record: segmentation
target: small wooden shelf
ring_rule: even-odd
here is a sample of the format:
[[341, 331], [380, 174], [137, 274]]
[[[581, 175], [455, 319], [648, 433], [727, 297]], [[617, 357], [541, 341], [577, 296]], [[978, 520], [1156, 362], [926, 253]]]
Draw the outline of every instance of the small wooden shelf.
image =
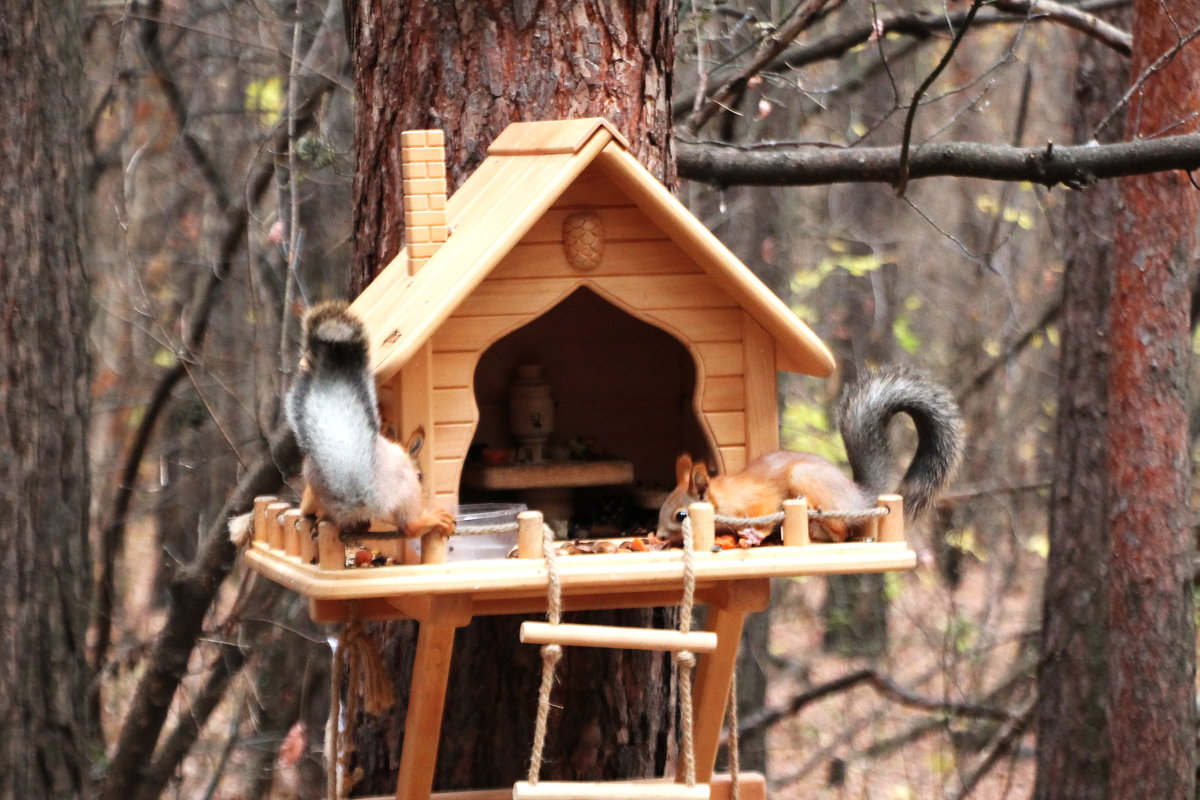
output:
[[463, 483], [477, 489], [498, 490], [510, 490], [581, 487], [630, 484], [634, 479], [633, 463], [623, 460], [575, 461], [566, 460], [537, 463], [489, 466], [483, 465], [471, 465], [464, 469]]

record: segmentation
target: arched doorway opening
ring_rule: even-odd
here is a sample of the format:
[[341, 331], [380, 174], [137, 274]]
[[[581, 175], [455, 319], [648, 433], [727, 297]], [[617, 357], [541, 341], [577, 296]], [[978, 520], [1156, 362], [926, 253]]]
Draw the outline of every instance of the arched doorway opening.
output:
[[546, 500], [545, 495], [505, 483], [503, 488], [480, 478], [485, 454], [491, 462], [514, 458], [517, 447], [508, 422], [509, 391], [520, 364], [540, 364], [554, 400], [554, 428], [547, 451], [552, 463], [543, 471], [555, 471], [555, 463], [576, 468], [576, 462], [629, 462], [631, 481], [559, 487], [558, 498], [569, 504], [573, 530], [584, 535], [611, 535], [614, 527], [626, 533], [631, 526], [651, 526], [662, 493], [674, 484], [673, 464], [679, 452], [709, 452], [708, 438], [695, 411], [696, 367], [692, 353], [672, 335], [623, 311], [587, 288], [580, 288], [543, 315], [495, 342], [479, 359], [472, 382], [480, 417], [460, 492], [462, 502], [531, 500], [530, 505]]

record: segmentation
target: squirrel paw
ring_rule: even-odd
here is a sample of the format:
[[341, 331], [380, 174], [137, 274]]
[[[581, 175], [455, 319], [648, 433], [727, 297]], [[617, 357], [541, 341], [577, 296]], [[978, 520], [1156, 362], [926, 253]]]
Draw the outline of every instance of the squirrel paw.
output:
[[443, 538], [448, 537], [454, 533], [456, 528], [456, 521], [454, 516], [450, 511], [443, 509], [426, 509], [406, 526], [408, 537], [422, 536], [429, 533], [439, 533]]

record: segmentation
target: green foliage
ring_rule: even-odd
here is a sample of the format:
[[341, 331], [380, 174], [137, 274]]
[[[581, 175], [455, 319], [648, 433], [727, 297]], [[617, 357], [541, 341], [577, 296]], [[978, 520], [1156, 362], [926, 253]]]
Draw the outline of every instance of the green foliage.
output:
[[857, 277], [866, 275], [895, 260], [894, 254], [887, 252], [874, 252], [863, 254], [851, 254], [846, 243], [839, 239], [828, 239], [827, 244], [831, 254], [825, 257], [811, 270], [798, 271], [792, 275], [791, 288], [793, 294], [815, 289], [831, 274], [838, 269], [842, 269]]
[[945, 536], [947, 545], [973, 557], [981, 563], [986, 563], [988, 559], [988, 554], [979, 541], [973, 527], [968, 526], [952, 530]]
[[164, 348], [160, 348], [155, 353], [152, 360], [156, 366], [164, 368], [172, 368], [177, 364], [178, 360], [176, 353], [171, 350]]
[[809, 401], [793, 396], [787, 396], [782, 410], [781, 431], [782, 446], [787, 449], [816, 453], [836, 463], [845, 462], [845, 453], [840, 436], [836, 435], [826, 410], [821, 404]]
[[903, 580], [900, 573], [891, 572], [883, 573], [883, 594], [885, 599], [890, 602], [897, 600], [903, 594], [904, 586]]
[[913, 328], [911, 315], [907, 313], [901, 313], [896, 316], [892, 324], [893, 335], [899, 347], [911, 354], [916, 354], [921, 348], [921, 339]]
[[998, 199], [989, 195], [981, 195], [976, 198], [976, 206], [981, 212], [994, 216], [998, 216], [1006, 222], [1013, 223], [1023, 230], [1032, 230], [1035, 223], [1034, 216], [1029, 212], [1022, 210], [1010, 205], [1001, 206]]
[[979, 627], [976, 622], [960, 612], [946, 621], [944, 637], [950, 647], [957, 653], [967, 653], [972, 650], [979, 634]]
[[1048, 558], [1049, 552], [1049, 535], [1045, 532], [1041, 532], [1031, 536], [1025, 541], [1024, 546], [1026, 550], [1040, 556], [1043, 560]]
[[284, 107], [285, 95], [284, 81], [282, 77], [274, 76], [250, 82], [246, 87], [244, 106], [247, 112], [258, 114], [260, 124], [265, 127], [273, 126], [279, 119]]
[[334, 162], [335, 153], [329, 142], [316, 134], [308, 133], [298, 139], [296, 143], [296, 154], [298, 158], [312, 169], [316, 170], [330, 165]]

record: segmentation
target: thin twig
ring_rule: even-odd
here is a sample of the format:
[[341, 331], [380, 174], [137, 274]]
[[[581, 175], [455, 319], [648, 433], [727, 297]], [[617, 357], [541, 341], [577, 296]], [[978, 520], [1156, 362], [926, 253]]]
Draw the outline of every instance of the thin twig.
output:
[[1012, 715], [1004, 709], [976, 703], [936, 700], [915, 693], [900, 686], [874, 669], [858, 670], [795, 695], [782, 706], [762, 709], [746, 718], [739, 727], [739, 735], [743, 737], [749, 736], [771, 727], [786, 718], [796, 714], [805, 707], [823, 698], [849, 689], [861, 684], [868, 684], [883, 696], [901, 705], [939, 714], [1002, 720], [1009, 720]]
[[286, 264], [284, 275], [284, 299], [280, 320], [280, 339], [278, 349], [278, 367], [281, 376], [287, 376], [292, 359], [289, 354], [289, 325], [294, 299], [294, 288], [298, 279], [300, 234], [299, 227], [299, 208], [298, 175], [296, 153], [296, 134], [297, 73], [299, 66], [300, 37], [302, 29], [302, 0], [296, 0], [287, 99], [287, 162], [288, 182], [287, 189], [289, 213], [288, 228], [286, 238], [287, 243]]
[[972, 395], [980, 392], [1000, 369], [1006, 366], [1044, 331], [1058, 319], [1062, 310], [1061, 300], [1055, 300], [1044, 311], [1040, 318], [1006, 346], [1003, 352], [978, 371], [968, 382], [964, 395]]
[[1200, 28], [1178, 39], [1175, 45], [1161, 55], [1143, 71], [1117, 103], [1093, 130], [1093, 138], [1098, 138], [1099, 134], [1107, 127], [1128, 103], [1133, 96], [1139, 92], [1149, 77], [1169, 64], [1180, 50], [1200, 35]]
[[978, 784], [991, 770], [1002, 756], [1011, 751], [1016, 741], [1023, 735], [1035, 718], [1037, 706], [1035, 699], [1028, 702], [1024, 709], [1003, 725], [991, 741], [989, 750], [973, 770], [961, 779], [961, 786], [953, 796], [954, 800], [962, 800], [968, 796]]
[[841, 0], [802, 0], [791, 12], [789, 21], [775, 33], [764, 38], [760, 45], [758, 54], [745, 66], [722, 84], [701, 107], [690, 115], [685, 127], [694, 134], [719, 110], [729, 106], [749, 79], [760, 72], [788, 47], [795, 38], [827, 10], [828, 4], [840, 5]]
[[[158, 422], [169, 403], [173, 389], [188, 373], [189, 363], [196, 363], [196, 355], [202, 346], [220, 288], [233, 267], [233, 259], [242, 246], [249, 223], [250, 209], [260, 201], [270, 184], [274, 171], [271, 163], [263, 163], [249, 176], [245, 200], [224, 212], [224, 232], [220, 235], [214, 267], [207, 272], [189, 310], [186, 326], [181, 340], [175, 347], [177, 361], [160, 374], [149, 403], [129, 441], [108, 521], [101, 532], [99, 550], [100, 572], [96, 585], [92, 624], [95, 632], [95, 642], [90, 657], [93, 674], [98, 675], [104, 664], [111, 641], [111, 628], [115, 597], [114, 587], [115, 563], [123, 541], [139, 472]], [[309, 125], [322, 97], [333, 88], [333, 84], [321, 80], [306, 98], [297, 116], [302, 126]], [[287, 128], [278, 128], [266, 148], [270, 152], [279, 152], [286, 146]], [[93, 681], [95, 695], [99, 690], [99, 681]], [[98, 704], [98, 695], [92, 699], [93, 705]]]
[[[811, 64], [840, 58], [852, 49], [868, 42], [874, 37], [880, 42], [886, 38], [877, 34], [900, 34], [916, 41], [924, 41], [962, 25], [968, 11], [947, 14], [911, 13], [877, 17], [869, 24], [841, 30], [807, 43], [791, 46], [760, 71], [766, 73], [781, 73], [800, 69]], [[1022, 24], [1028, 22], [1054, 22], [1067, 24], [1063, 17], [1038, 13], [1025, 17], [1006, 12], [991, 13], [985, 9], [976, 16], [972, 27]], [[1122, 42], [1130, 38], [1128, 33], [1115, 28], [1110, 31], [1100, 26], [1071, 25], [1082, 32], [1098, 39], [1122, 53]], [[1131, 0], [1091, 0], [1069, 8], [1081, 18], [1098, 20], [1093, 13], [1128, 6]], [[699, 94], [685, 94], [676, 98], [672, 105], [673, 117], [678, 118], [697, 109]], [[733, 68], [715, 69], [706, 76], [706, 80], [727, 82]], [[1015, 2], [1014, 7], [1021, 6], [1023, 2]]]
[[155, 754], [154, 759], [144, 772], [137, 796], [142, 800], [154, 800], [162, 795], [163, 790], [198, 737], [205, 724], [219, 703], [224, 698], [231, 681], [239, 673], [246, 663], [245, 653], [237, 646], [221, 647], [203, 687], [180, 716], [176, 725]]
[[909, 177], [909, 162], [911, 141], [916, 112], [925, 93], [948, 65], [958, 46], [969, 29], [976, 14], [986, 0], [974, 0], [961, 25], [957, 30], [946, 51], [939, 62], [914, 93], [904, 120], [899, 161], [899, 175], [896, 188], [897, 196], [904, 197]]

